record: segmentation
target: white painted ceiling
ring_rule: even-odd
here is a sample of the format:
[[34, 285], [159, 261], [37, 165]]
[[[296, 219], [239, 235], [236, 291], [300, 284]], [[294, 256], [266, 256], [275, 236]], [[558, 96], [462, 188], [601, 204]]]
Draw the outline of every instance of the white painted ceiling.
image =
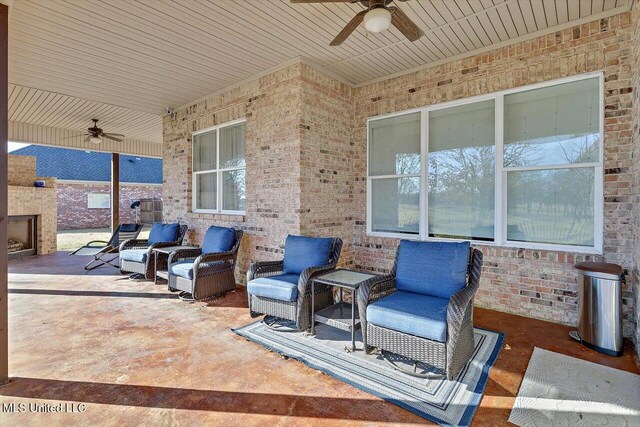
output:
[[10, 120], [82, 130], [89, 126], [91, 117], [99, 118], [106, 132], [124, 133], [129, 137], [161, 142], [162, 134], [160, 117], [166, 106], [179, 106], [230, 86], [299, 56], [305, 57], [348, 82], [357, 85], [532, 35], [564, 25], [615, 14], [629, 9], [630, 0], [413, 0], [395, 3], [426, 32], [416, 43], [408, 42], [395, 28], [380, 34], [367, 34], [361, 26], [342, 46], [330, 47], [329, 43], [348, 21], [363, 8], [360, 4], [339, 3], [319, 4], [291, 4], [286, 0], [70, 0], [15, 0], [10, 10], [9, 48]]

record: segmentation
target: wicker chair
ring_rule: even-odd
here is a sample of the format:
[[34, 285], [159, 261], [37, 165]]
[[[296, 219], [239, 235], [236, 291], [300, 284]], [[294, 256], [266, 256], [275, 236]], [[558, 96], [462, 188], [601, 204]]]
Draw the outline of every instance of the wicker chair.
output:
[[[153, 226], [148, 239], [131, 239], [124, 242], [120, 245], [120, 270], [122, 274], [133, 273], [147, 280], [153, 280], [156, 267], [152, 253], [153, 249], [163, 247], [176, 246], [181, 245], [187, 230], [187, 225], [178, 225], [178, 231], [173, 234], [175, 240], [171, 241], [159, 241], [154, 238], [154, 229], [159, 230], [161, 226], [171, 226], [171, 224], [164, 224], [156, 223]], [[165, 266], [158, 266], [158, 269], [164, 269]], [[163, 258], [162, 263], [166, 263], [166, 258]]]
[[235, 289], [236, 285], [235, 276], [235, 268], [238, 251], [243, 234], [241, 230], [213, 226], [209, 228], [204, 238], [202, 248], [182, 249], [174, 252], [169, 256], [168, 265], [169, 282], [168, 287], [170, 291], [182, 291], [180, 297], [184, 300], [200, 300], [207, 299], [231, 290]]
[[[468, 243], [417, 242], [401, 241], [394, 265], [389, 275], [374, 278], [359, 288], [358, 304], [365, 348], [369, 353], [374, 346], [380, 350], [387, 361], [394, 360], [395, 367], [409, 374], [428, 378], [445, 376], [450, 380], [454, 380], [472, 357], [474, 349], [473, 310], [473, 299], [479, 285], [483, 256], [479, 250], [470, 248]], [[418, 374], [417, 365], [426, 365], [427, 374]], [[413, 372], [400, 367], [407, 362], [413, 363]], [[440, 285], [450, 281], [454, 286]]]
[[[255, 317], [265, 315], [294, 322], [297, 330], [305, 331], [310, 327], [311, 289], [310, 280], [316, 276], [334, 270], [339, 258], [342, 246], [342, 240], [338, 238], [323, 239], [298, 236], [288, 236], [285, 245], [285, 258], [279, 261], [261, 262], [253, 263], [247, 273], [247, 287], [250, 316]], [[315, 309], [318, 310], [331, 305], [333, 299], [331, 286], [315, 284]], [[317, 244], [326, 245], [321, 254], [312, 248]], [[259, 290], [266, 290], [270, 292], [264, 293]], [[297, 263], [297, 268], [290, 266]]]

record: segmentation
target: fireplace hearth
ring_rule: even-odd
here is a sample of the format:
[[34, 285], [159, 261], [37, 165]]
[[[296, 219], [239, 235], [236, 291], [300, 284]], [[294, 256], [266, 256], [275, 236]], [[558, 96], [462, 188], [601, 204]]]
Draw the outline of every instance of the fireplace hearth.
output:
[[8, 221], [8, 258], [12, 259], [35, 255], [37, 254], [37, 216], [33, 215], [21, 215], [19, 216], [9, 216]]

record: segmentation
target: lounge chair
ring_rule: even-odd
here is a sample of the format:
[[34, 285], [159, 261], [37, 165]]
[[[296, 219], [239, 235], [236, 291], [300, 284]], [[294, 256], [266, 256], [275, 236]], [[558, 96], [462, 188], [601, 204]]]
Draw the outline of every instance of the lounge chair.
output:
[[120, 224], [112, 235], [108, 241], [95, 240], [90, 242], [68, 255], [87, 256], [91, 256], [94, 258], [84, 266], [85, 270], [91, 270], [105, 265], [109, 265], [115, 268], [121, 268], [118, 264], [113, 262], [118, 261], [118, 256], [120, 244], [125, 241], [131, 239], [136, 239], [143, 227], [141, 224]]
[[[295, 329], [304, 331], [310, 327], [310, 319], [311, 289], [310, 280], [314, 277], [335, 269], [339, 258], [342, 246], [342, 240], [338, 238], [316, 238], [290, 235], [286, 238], [284, 259], [279, 261], [256, 262], [252, 264], [247, 274], [247, 288], [250, 313], [252, 317], [268, 315], [267, 324], [272, 326], [276, 324], [270, 320], [284, 319], [295, 323]], [[319, 310], [332, 304], [332, 287], [316, 284], [315, 289], [315, 309]]]
[[[399, 246], [394, 265], [390, 274], [371, 281], [359, 288], [358, 305], [362, 327], [365, 350], [369, 353], [371, 345], [381, 350], [384, 357], [398, 368], [413, 375], [428, 377], [443, 377], [452, 381], [470, 360], [474, 350], [473, 311], [473, 299], [478, 288], [483, 257], [479, 250], [471, 249], [468, 242], [457, 243], [449, 242], [419, 242], [403, 240]], [[413, 370], [403, 369], [407, 361], [413, 363]], [[417, 372], [418, 362], [426, 373]]]
[[174, 246], [181, 245], [187, 230], [187, 226], [176, 223], [165, 224], [161, 223], [154, 223], [149, 234], [149, 238], [145, 240], [137, 239], [131, 239], [124, 242], [120, 245], [120, 269], [122, 274], [133, 273], [131, 279], [143, 279], [150, 280], [154, 278], [155, 272], [155, 264], [152, 252], [154, 248]]
[[212, 226], [207, 230], [200, 248], [182, 249], [171, 253], [168, 260], [168, 287], [170, 291], [182, 291], [180, 295], [181, 299], [190, 301], [207, 299], [231, 290], [235, 289], [236, 285], [235, 274], [235, 268], [238, 250], [243, 235], [243, 231], [230, 228]]

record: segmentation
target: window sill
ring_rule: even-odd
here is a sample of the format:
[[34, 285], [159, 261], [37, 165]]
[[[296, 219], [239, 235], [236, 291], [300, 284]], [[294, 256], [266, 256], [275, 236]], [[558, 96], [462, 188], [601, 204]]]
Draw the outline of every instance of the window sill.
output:
[[219, 211], [201, 210], [196, 210], [191, 212], [190, 211], [190, 215], [195, 216], [206, 218], [210, 218], [215, 217], [230, 221], [246, 222], [246, 212], [229, 211], [225, 211], [217, 212]]
[[[576, 253], [592, 255], [602, 255], [604, 251], [591, 247], [586, 247], [566, 245], [531, 243], [508, 241], [502, 244], [489, 241], [484, 241], [470, 240], [471, 244], [478, 246], [484, 246], [509, 249], [518, 249], [541, 250], [555, 252], [559, 252]], [[401, 239], [416, 241], [447, 242], [455, 242], [468, 241], [464, 239], [455, 239], [439, 238], [429, 237], [423, 240], [419, 235], [411, 234], [380, 232], [367, 232], [365, 236], [370, 237]]]

